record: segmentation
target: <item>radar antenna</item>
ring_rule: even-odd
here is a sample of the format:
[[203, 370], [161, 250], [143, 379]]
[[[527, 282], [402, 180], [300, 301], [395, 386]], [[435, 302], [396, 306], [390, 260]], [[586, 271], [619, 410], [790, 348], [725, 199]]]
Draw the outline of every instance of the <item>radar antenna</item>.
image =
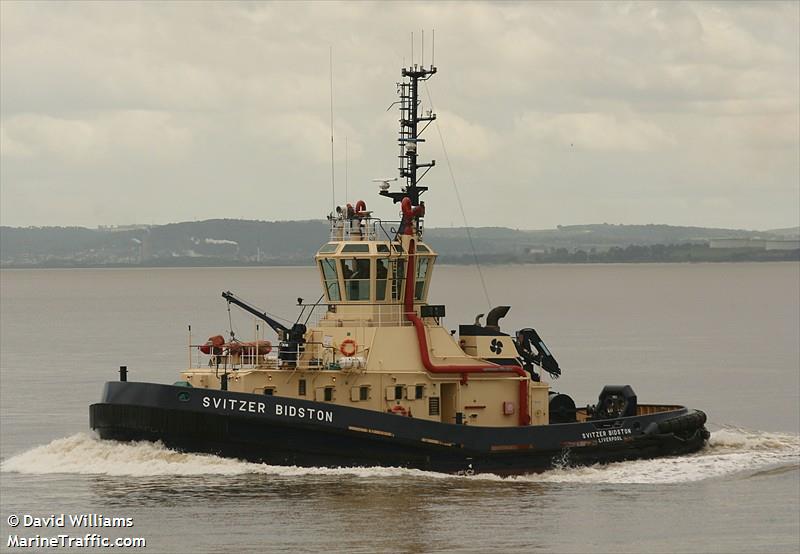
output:
[[390, 187], [390, 182], [398, 181], [398, 177], [392, 178], [382, 178], [372, 179], [372, 182], [379, 183], [380, 191], [388, 191]]

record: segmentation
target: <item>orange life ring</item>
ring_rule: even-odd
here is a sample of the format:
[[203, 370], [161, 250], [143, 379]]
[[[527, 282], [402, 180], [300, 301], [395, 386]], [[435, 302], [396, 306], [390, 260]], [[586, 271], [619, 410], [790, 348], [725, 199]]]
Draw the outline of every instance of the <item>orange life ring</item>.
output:
[[342, 342], [339, 349], [342, 354], [343, 355], [348, 357], [352, 356], [356, 353], [357, 349], [357, 343], [352, 339], [348, 338], [343, 341]]

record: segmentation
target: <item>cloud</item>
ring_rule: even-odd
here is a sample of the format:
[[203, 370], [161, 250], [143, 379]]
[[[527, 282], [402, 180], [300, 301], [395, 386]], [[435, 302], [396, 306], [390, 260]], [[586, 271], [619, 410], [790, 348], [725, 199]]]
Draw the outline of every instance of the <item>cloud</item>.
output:
[[0, 125], [0, 158], [4, 157], [9, 158], [18, 158], [23, 159], [32, 157], [33, 153], [25, 144], [9, 136], [5, 125]]
[[87, 165], [116, 160], [121, 161], [132, 155], [140, 155], [157, 159], [176, 156], [186, 152], [191, 142], [191, 132], [180, 125], [172, 114], [161, 112], [135, 111], [114, 111], [97, 113], [82, 117], [56, 117], [44, 114], [17, 114], [2, 120], [3, 145], [2, 156], [12, 158], [36, 158], [74, 165]]
[[525, 111], [519, 119], [518, 126], [521, 132], [536, 141], [553, 145], [591, 150], [650, 151], [668, 148], [676, 141], [656, 124], [637, 117], [605, 113], [583, 113], [549, 114]]
[[[420, 62], [420, 21], [436, 29], [436, 63], [441, 71], [428, 82], [465, 204], [480, 206], [470, 221], [477, 225], [505, 225], [516, 206], [547, 204], [534, 221], [524, 214], [516, 225], [542, 227], [582, 220], [613, 221], [605, 196], [630, 197], [642, 190], [659, 191], [660, 202], [637, 202], [636, 220], [749, 227], [781, 227], [798, 224], [800, 197], [800, 12], [795, 3], [364, 3], [360, 2], [256, 3], [2, 3], [0, 22], [0, 221], [9, 225], [162, 222], [223, 216], [266, 219], [322, 217], [330, 207], [330, 102], [329, 47], [333, 47], [336, 182], [344, 182], [344, 137], [348, 137], [350, 194], [373, 198], [372, 178], [391, 175], [397, 166], [397, 112], [390, 109], [401, 64], [411, 62], [410, 30], [418, 40], [413, 61]], [[430, 127], [420, 157], [438, 162], [426, 179], [431, 199], [448, 204], [453, 201], [435, 127]], [[114, 202], [134, 194], [157, 194], [161, 202]], [[432, 203], [428, 225], [451, 223]], [[219, 204], [220, 190], [252, 201]], [[732, 193], [725, 210], [712, 209], [727, 189]], [[394, 207], [370, 200], [370, 208], [393, 213]], [[428, 64], [433, 54], [429, 30], [424, 53]], [[499, 193], [486, 198], [482, 190], [489, 181]], [[619, 211], [619, 222], [631, 221], [631, 211]]]
[[[474, 121], [470, 121], [460, 116], [446, 110], [439, 110], [436, 124], [440, 124], [448, 153], [451, 157], [466, 160], [488, 160], [502, 145], [502, 141], [493, 130]], [[436, 143], [440, 140], [435, 130], [430, 129], [427, 135], [427, 141]]]

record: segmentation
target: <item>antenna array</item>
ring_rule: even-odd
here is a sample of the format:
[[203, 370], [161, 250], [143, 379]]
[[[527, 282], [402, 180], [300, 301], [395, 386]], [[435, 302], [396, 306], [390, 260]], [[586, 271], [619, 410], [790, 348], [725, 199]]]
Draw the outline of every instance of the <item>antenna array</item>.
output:
[[396, 203], [408, 196], [413, 205], [419, 205], [421, 195], [429, 188], [417, 185], [435, 164], [435, 159], [428, 162], [420, 162], [418, 158], [418, 146], [426, 140], [420, 136], [437, 117], [429, 108], [426, 113], [422, 113], [419, 91], [419, 83], [428, 79], [438, 71], [433, 62], [428, 66], [424, 66], [424, 30], [421, 35], [422, 64], [414, 63], [413, 49], [414, 43], [412, 32], [412, 48], [411, 65], [402, 69], [403, 80], [397, 84], [400, 108], [399, 161], [399, 176], [407, 181], [401, 192], [380, 191], [381, 195], [391, 198]]

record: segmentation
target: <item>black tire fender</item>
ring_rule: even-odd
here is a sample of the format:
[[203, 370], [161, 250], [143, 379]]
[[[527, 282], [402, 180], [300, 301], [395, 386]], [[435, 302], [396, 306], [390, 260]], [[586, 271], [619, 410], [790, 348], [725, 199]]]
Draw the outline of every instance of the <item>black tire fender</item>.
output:
[[700, 428], [706, 423], [707, 417], [705, 413], [699, 410], [694, 410], [692, 412], [666, 420], [658, 422], [658, 430], [662, 433], [673, 433]]

